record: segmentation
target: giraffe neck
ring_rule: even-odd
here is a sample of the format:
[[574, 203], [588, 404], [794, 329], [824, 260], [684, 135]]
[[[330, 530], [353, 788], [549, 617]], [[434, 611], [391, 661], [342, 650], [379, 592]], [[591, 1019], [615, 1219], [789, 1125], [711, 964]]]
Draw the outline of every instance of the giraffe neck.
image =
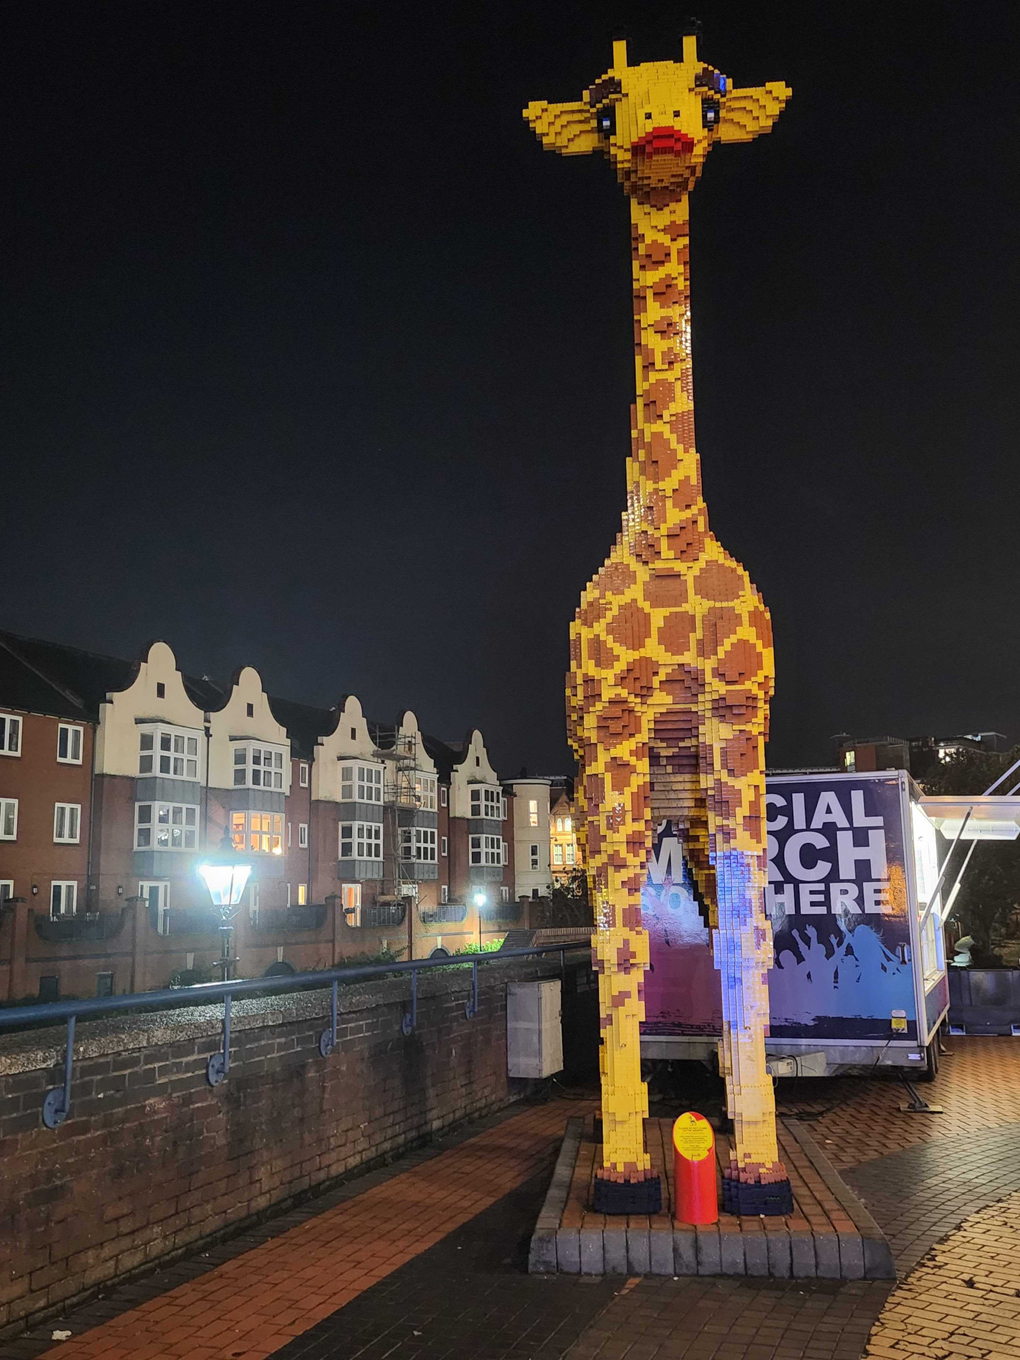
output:
[[636, 403], [633, 409], [633, 451], [628, 463], [628, 506], [624, 527], [642, 560], [693, 561], [699, 556], [708, 527], [706, 506], [702, 497], [700, 462], [695, 449], [688, 252], [689, 209], [687, 196], [662, 208], [631, 198], [636, 378]]

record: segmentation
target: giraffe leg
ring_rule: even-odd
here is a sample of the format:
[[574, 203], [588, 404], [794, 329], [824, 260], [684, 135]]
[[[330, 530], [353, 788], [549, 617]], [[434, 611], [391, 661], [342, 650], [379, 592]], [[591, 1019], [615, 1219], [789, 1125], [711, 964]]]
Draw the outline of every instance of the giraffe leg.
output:
[[598, 974], [600, 1005], [600, 1065], [603, 1130], [603, 1165], [595, 1174], [595, 1208], [599, 1213], [657, 1213], [661, 1205], [661, 1184], [645, 1148], [644, 1125], [648, 1110], [647, 1088], [641, 1077], [640, 1024], [644, 1016], [643, 976], [649, 961], [648, 934], [642, 927], [640, 893], [645, 873], [650, 812], [647, 743], [635, 739], [626, 755], [618, 749], [604, 768], [597, 755], [586, 776], [586, 803], [588, 814], [588, 849], [595, 910], [594, 965]]
[[767, 973], [773, 962], [771, 927], [764, 911], [765, 857], [762, 811], [764, 804], [764, 748], [762, 727], [745, 712], [741, 716], [751, 724], [738, 727], [713, 713], [706, 721], [700, 764], [709, 822], [709, 855], [716, 879], [717, 925], [713, 932], [713, 953], [721, 978], [723, 1024], [721, 1054], [729, 1112], [734, 1124], [734, 1157], [724, 1182], [724, 1206], [737, 1213], [776, 1214], [792, 1212], [792, 1196], [786, 1171], [779, 1158], [773, 1085], [766, 1069], [765, 1039], [769, 1019]]

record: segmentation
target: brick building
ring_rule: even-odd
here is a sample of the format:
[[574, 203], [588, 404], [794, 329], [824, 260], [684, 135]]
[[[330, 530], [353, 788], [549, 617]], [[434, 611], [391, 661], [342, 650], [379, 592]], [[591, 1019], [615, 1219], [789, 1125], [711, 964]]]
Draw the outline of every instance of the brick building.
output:
[[573, 789], [573, 781], [565, 777], [558, 777], [552, 781], [549, 816], [551, 873], [554, 883], [563, 885], [584, 865], [578, 838], [578, 815]]
[[508, 800], [477, 730], [461, 743], [444, 743], [423, 733], [409, 710], [390, 726], [367, 721], [357, 697], [349, 696], [328, 710], [267, 696], [257, 671], [245, 666], [224, 686], [182, 674], [168, 645], [157, 641], [134, 663], [0, 632], [0, 1000], [137, 991], [208, 978], [219, 953], [219, 920], [196, 866], [227, 837], [252, 862], [252, 876], [234, 923], [235, 976], [254, 976], [330, 966], [341, 959], [391, 951], [407, 959], [494, 938], [514, 922], [513, 836], [508, 833]]

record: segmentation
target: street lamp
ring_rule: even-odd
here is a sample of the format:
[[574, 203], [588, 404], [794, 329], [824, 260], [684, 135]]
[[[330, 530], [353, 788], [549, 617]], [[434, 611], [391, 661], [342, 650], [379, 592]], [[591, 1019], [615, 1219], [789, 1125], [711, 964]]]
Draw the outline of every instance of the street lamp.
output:
[[478, 938], [479, 952], [481, 952], [482, 946], [482, 921], [481, 910], [486, 905], [487, 899], [485, 891], [479, 888], [473, 893], [473, 899], [474, 903], [478, 909]]
[[233, 922], [253, 868], [234, 848], [229, 832], [225, 828], [219, 851], [199, 865], [197, 871], [204, 881], [213, 904], [219, 911], [221, 919], [220, 931], [221, 951], [219, 962], [223, 981], [228, 980], [231, 962], [231, 941]]

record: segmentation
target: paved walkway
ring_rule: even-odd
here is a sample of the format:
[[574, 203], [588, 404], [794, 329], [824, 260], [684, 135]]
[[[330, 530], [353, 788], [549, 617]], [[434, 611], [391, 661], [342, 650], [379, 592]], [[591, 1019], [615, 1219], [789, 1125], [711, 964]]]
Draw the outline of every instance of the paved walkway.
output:
[[[591, 1108], [591, 1102], [562, 1100], [512, 1111], [341, 1188], [271, 1223], [153, 1276], [0, 1348], [0, 1357], [24, 1360], [43, 1355], [83, 1360], [377, 1360], [723, 1360], [1020, 1360], [1020, 1043], [1005, 1039], [957, 1039], [936, 1083], [923, 1088], [927, 1100], [944, 1105], [945, 1115], [902, 1115], [903, 1088], [889, 1079], [807, 1083], [779, 1091], [784, 1109], [797, 1109], [889, 1235], [902, 1283], [866, 1282], [527, 1276], [523, 1269], [528, 1241], [565, 1119]], [[73, 1334], [57, 1345], [50, 1338], [58, 1327]]]

